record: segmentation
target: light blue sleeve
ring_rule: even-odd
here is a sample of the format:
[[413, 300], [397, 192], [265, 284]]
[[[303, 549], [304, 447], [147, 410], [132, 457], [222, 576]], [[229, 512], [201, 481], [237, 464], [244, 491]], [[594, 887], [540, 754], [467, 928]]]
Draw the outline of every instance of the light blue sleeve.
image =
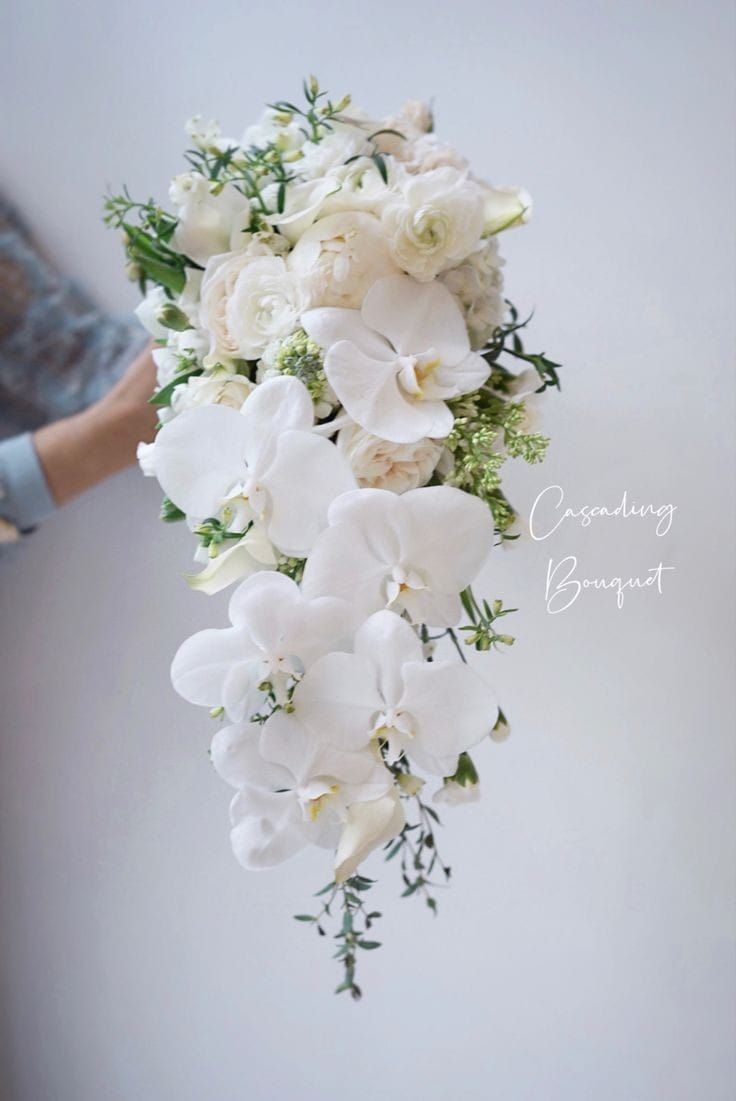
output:
[[56, 507], [48, 486], [30, 432], [0, 442], [0, 518], [5, 522], [0, 529], [0, 544], [13, 541], [16, 536], [32, 529], [53, 512]]

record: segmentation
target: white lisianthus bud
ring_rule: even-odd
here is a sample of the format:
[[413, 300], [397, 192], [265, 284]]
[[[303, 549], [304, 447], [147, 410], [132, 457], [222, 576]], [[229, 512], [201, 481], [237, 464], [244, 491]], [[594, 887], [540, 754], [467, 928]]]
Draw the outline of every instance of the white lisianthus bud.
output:
[[397, 493], [401, 493], [424, 486], [431, 477], [443, 450], [442, 444], [435, 440], [425, 438], [413, 443], [399, 444], [384, 440], [367, 432], [358, 425], [353, 424], [342, 429], [338, 435], [337, 446], [347, 459], [361, 487], [384, 489]]
[[510, 728], [505, 718], [499, 717], [489, 736], [490, 736], [491, 740], [497, 743], [501, 743], [508, 739], [510, 735]]
[[527, 223], [530, 219], [532, 211], [532, 198], [525, 190], [514, 187], [491, 187], [483, 184], [484, 196], [484, 219], [483, 236], [491, 236], [506, 229]]
[[453, 780], [446, 780], [442, 787], [433, 795], [433, 802], [449, 805], [460, 805], [480, 801], [480, 787], [479, 783], [467, 784], [460, 784]]
[[397, 783], [406, 794], [412, 796], [417, 795], [425, 784], [424, 780], [410, 773], [400, 773], [397, 777]]

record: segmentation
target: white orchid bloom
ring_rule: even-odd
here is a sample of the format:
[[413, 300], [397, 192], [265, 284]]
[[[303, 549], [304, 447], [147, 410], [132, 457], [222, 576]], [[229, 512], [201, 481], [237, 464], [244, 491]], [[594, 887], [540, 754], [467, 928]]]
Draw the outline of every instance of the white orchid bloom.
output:
[[402, 830], [406, 821], [404, 808], [397, 790], [393, 790], [375, 801], [354, 803], [349, 807], [336, 852], [334, 877], [337, 883], [343, 882], [354, 874], [362, 862], [372, 851], [396, 837]]
[[420, 283], [406, 275], [392, 275], [377, 280], [368, 292], [360, 310], [326, 307], [307, 311], [302, 317], [302, 325], [310, 337], [325, 349], [325, 373], [332, 388], [349, 416], [368, 432], [395, 443], [413, 443], [425, 437], [444, 438], [451, 432], [455, 420], [445, 400], [477, 390], [486, 380], [491, 370], [483, 358], [472, 351], [461, 309], [449, 290], [438, 282]]
[[348, 808], [356, 802], [380, 799], [392, 786], [394, 779], [379, 759], [371, 752], [341, 752], [309, 732], [293, 717], [279, 710], [264, 725], [244, 724], [224, 728], [215, 735], [211, 751], [213, 764], [222, 778], [239, 790], [231, 806], [231, 841], [236, 858], [246, 868], [257, 870], [273, 866], [287, 859], [311, 843], [331, 847], [338, 842], [340, 823], [348, 819]]
[[172, 683], [179, 694], [191, 703], [209, 707], [223, 707], [230, 721], [239, 722], [260, 710], [266, 697], [261, 687], [266, 681], [270, 684], [280, 705], [286, 702], [288, 688], [318, 656], [346, 645], [350, 631], [350, 605], [335, 598], [304, 599], [297, 584], [283, 574], [271, 571], [259, 573], [243, 582], [233, 593], [229, 605], [230, 628], [199, 631], [183, 643], [174, 658], [171, 670]]
[[349, 600], [358, 611], [366, 615], [385, 607], [407, 612], [412, 622], [444, 627], [455, 626], [463, 616], [459, 593], [472, 583], [487, 559], [493, 540], [493, 523], [489, 508], [479, 499], [452, 486], [423, 487], [398, 495], [385, 490], [363, 489], [346, 494], [334, 501], [328, 512], [329, 527], [318, 537], [306, 564], [302, 589], [308, 598], [330, 595]]
[[284, 555], [305, 557], [325, 523], [330, 501], [356, 485], [347, 462], [333, 445], [312, 430], [314, 421], [313, 405], [306, 387], [297, 378], [279, 377], [257, 386], [240, 411], [218, 405], [189, 410], [161, 428], [152, 451], [146, 453], [146, 465], [155, 473], [165, 494], [192, 520], [220, 519], [230, 531], [246, 530], [250, 524], [263, 529], [271, 543]]
[[486, 737], [496, 721], [498, 706], [492, 690], [475, 670], [460, 661], [424, 661], [421, 643], [408, 623], [394, 612], [384, 611], [373, 614], [356, 633], [353, 654], [331, 653], [316, 660], [299, 683], [292, 698], [297, 718], [327, 742], [345, 751], [356, 751], [373, 742], [385, 744], [387, 762], [394, 763], [403, 754], [428, 773], [446, 777], [457, 771], [459, 755]]

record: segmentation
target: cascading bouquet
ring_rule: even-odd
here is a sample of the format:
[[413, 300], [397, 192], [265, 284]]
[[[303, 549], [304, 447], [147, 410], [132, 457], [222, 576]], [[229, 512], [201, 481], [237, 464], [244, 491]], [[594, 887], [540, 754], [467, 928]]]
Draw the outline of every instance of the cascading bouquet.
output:
[[364, 900], [372, 882], [357, 870], [366, 856], [379, 847], [400, 860], [404, 895], [418, 894], [434, 912], [433, 877], [450, 878], [436, 845], [437, 810], [422, 796], [427, 782], [437, 782], [433, 802], [456, 803], [478, 797], [478, 774], [468, 751], [490, 736], [501, 741], [508, 728], [485, 676], [466, 661], [466, 645], [485, 651], [514, 641], [496, 628], [509, 609], [476, 597], [472, 588], [495, 540], [510, 540], [515, 513], [501, 490], [500, 468], [508, 456], [542, 460], [548, 441], [532, 429], [530, 401], [558, 381], [556, 363], [523, 350], [517, 313], [503, 297], [498, 233], [528, 221], [531, 200], [519, 189], [493, 187], [473, 177], [460, 153], [436, 139], [430, 109], [412, 101], [390, 120], [376, 121], [351, 106], [349, 96], [334, 104], [311, 77], [304, 85], [304, 106], [279, 100], [238, 141], [225, 139], [216, 124], [190, 120], [189, 170], [173, 179], [170, 194], [175, 213], [124, 194], [107, 198], [105, 221], [123, 231], [130, 273], [146, 296], [137, 312], [157, 343], [159, 430], [154, 444], [140, 446], [140, 466], [163, 487], [163, 520], [184, 520], [198, 542], [191, 588], [211, 594], [237, 582], [229, 604], [230, 626], [203, 630], [184, 642], [171, 665], [175, 690], [222, 721], [210, 747], [215, 770], [237, 790], [230, 809], [235, 857], [248, 869], [272, 868], [312, 843], [333, 850], [334, 872], [317, 913], [296, 915], [324, 935], [327, 920], [338, 911], [337, 954], [345, 969], [339, 990], [361, 996], [355, 978], [357, 952], [379, 946], [367, 932], [379, 915]]

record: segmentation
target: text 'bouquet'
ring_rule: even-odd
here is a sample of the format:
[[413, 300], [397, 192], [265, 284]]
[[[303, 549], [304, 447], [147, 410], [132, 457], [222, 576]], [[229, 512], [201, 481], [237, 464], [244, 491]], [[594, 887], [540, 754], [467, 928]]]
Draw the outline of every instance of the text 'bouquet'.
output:
[[130, 272], [146, 296], [137, 313], [156, 341], [160, 424], [155, 443], [139, 447], [142, 470], [158, 479], [164, 493], [163, 520], [184, 520], [197, 542], [191, 588], [210, 594], [233, 585], [228, 625], [204, 630], [183, 642], [172, 664], [174, 689], [220, 721], [210, 749], [214, 768], [233, 788], [231, 841], [236, 857], [248, 869], [270, 868], [313, 844], [333, 852], [333, 876], [316, 913], [297, 915], [324, 935], [328, 918], [338, 916], [337, 954], [345, 969], [339, 989], [361, 995], [355, 980], [357, 952], [379, 946], [368, 932], [378, 916], [364, 901], [372, 882], [357, 870], [368, 854], [380, 847], [400, 864], [404, 895], [418, 895], [434, 911], [433, 882], [450, 875], [436, 847], [437, 806], [474, 799], [479, 776], [468, 752], [485, 739], [503, 740], [508, 728], [484, 673], [466, 662], [467, 646], [483, 652], [514, 641], [497, 627], [508, 610], [471, 589], [495, 542], [509, 538], [515, 515], [501, 488], [501, 467], [508, 456], [541, 461], [548, 441], [531, 428], [531, 399], [558, 382], [556, 363], [524, 351], [516, 311], [503, 297], [498, 234], [529, 219], [530, 199], [519, 189], [491, 186], [473, 177], [463, 156], [435, 136], [430, 109], [414, 101], [389, 120], [374, 120], [344, 99], [334, 104], [312, 78], [305, 82], [303, 106], [279, 100], [238, 141], [225, 139], [215, 123], [189, 122], [189, 170], [171, 182], [172, 213], [124, 194], [106, 200], [106, 222], [123, 230]]

